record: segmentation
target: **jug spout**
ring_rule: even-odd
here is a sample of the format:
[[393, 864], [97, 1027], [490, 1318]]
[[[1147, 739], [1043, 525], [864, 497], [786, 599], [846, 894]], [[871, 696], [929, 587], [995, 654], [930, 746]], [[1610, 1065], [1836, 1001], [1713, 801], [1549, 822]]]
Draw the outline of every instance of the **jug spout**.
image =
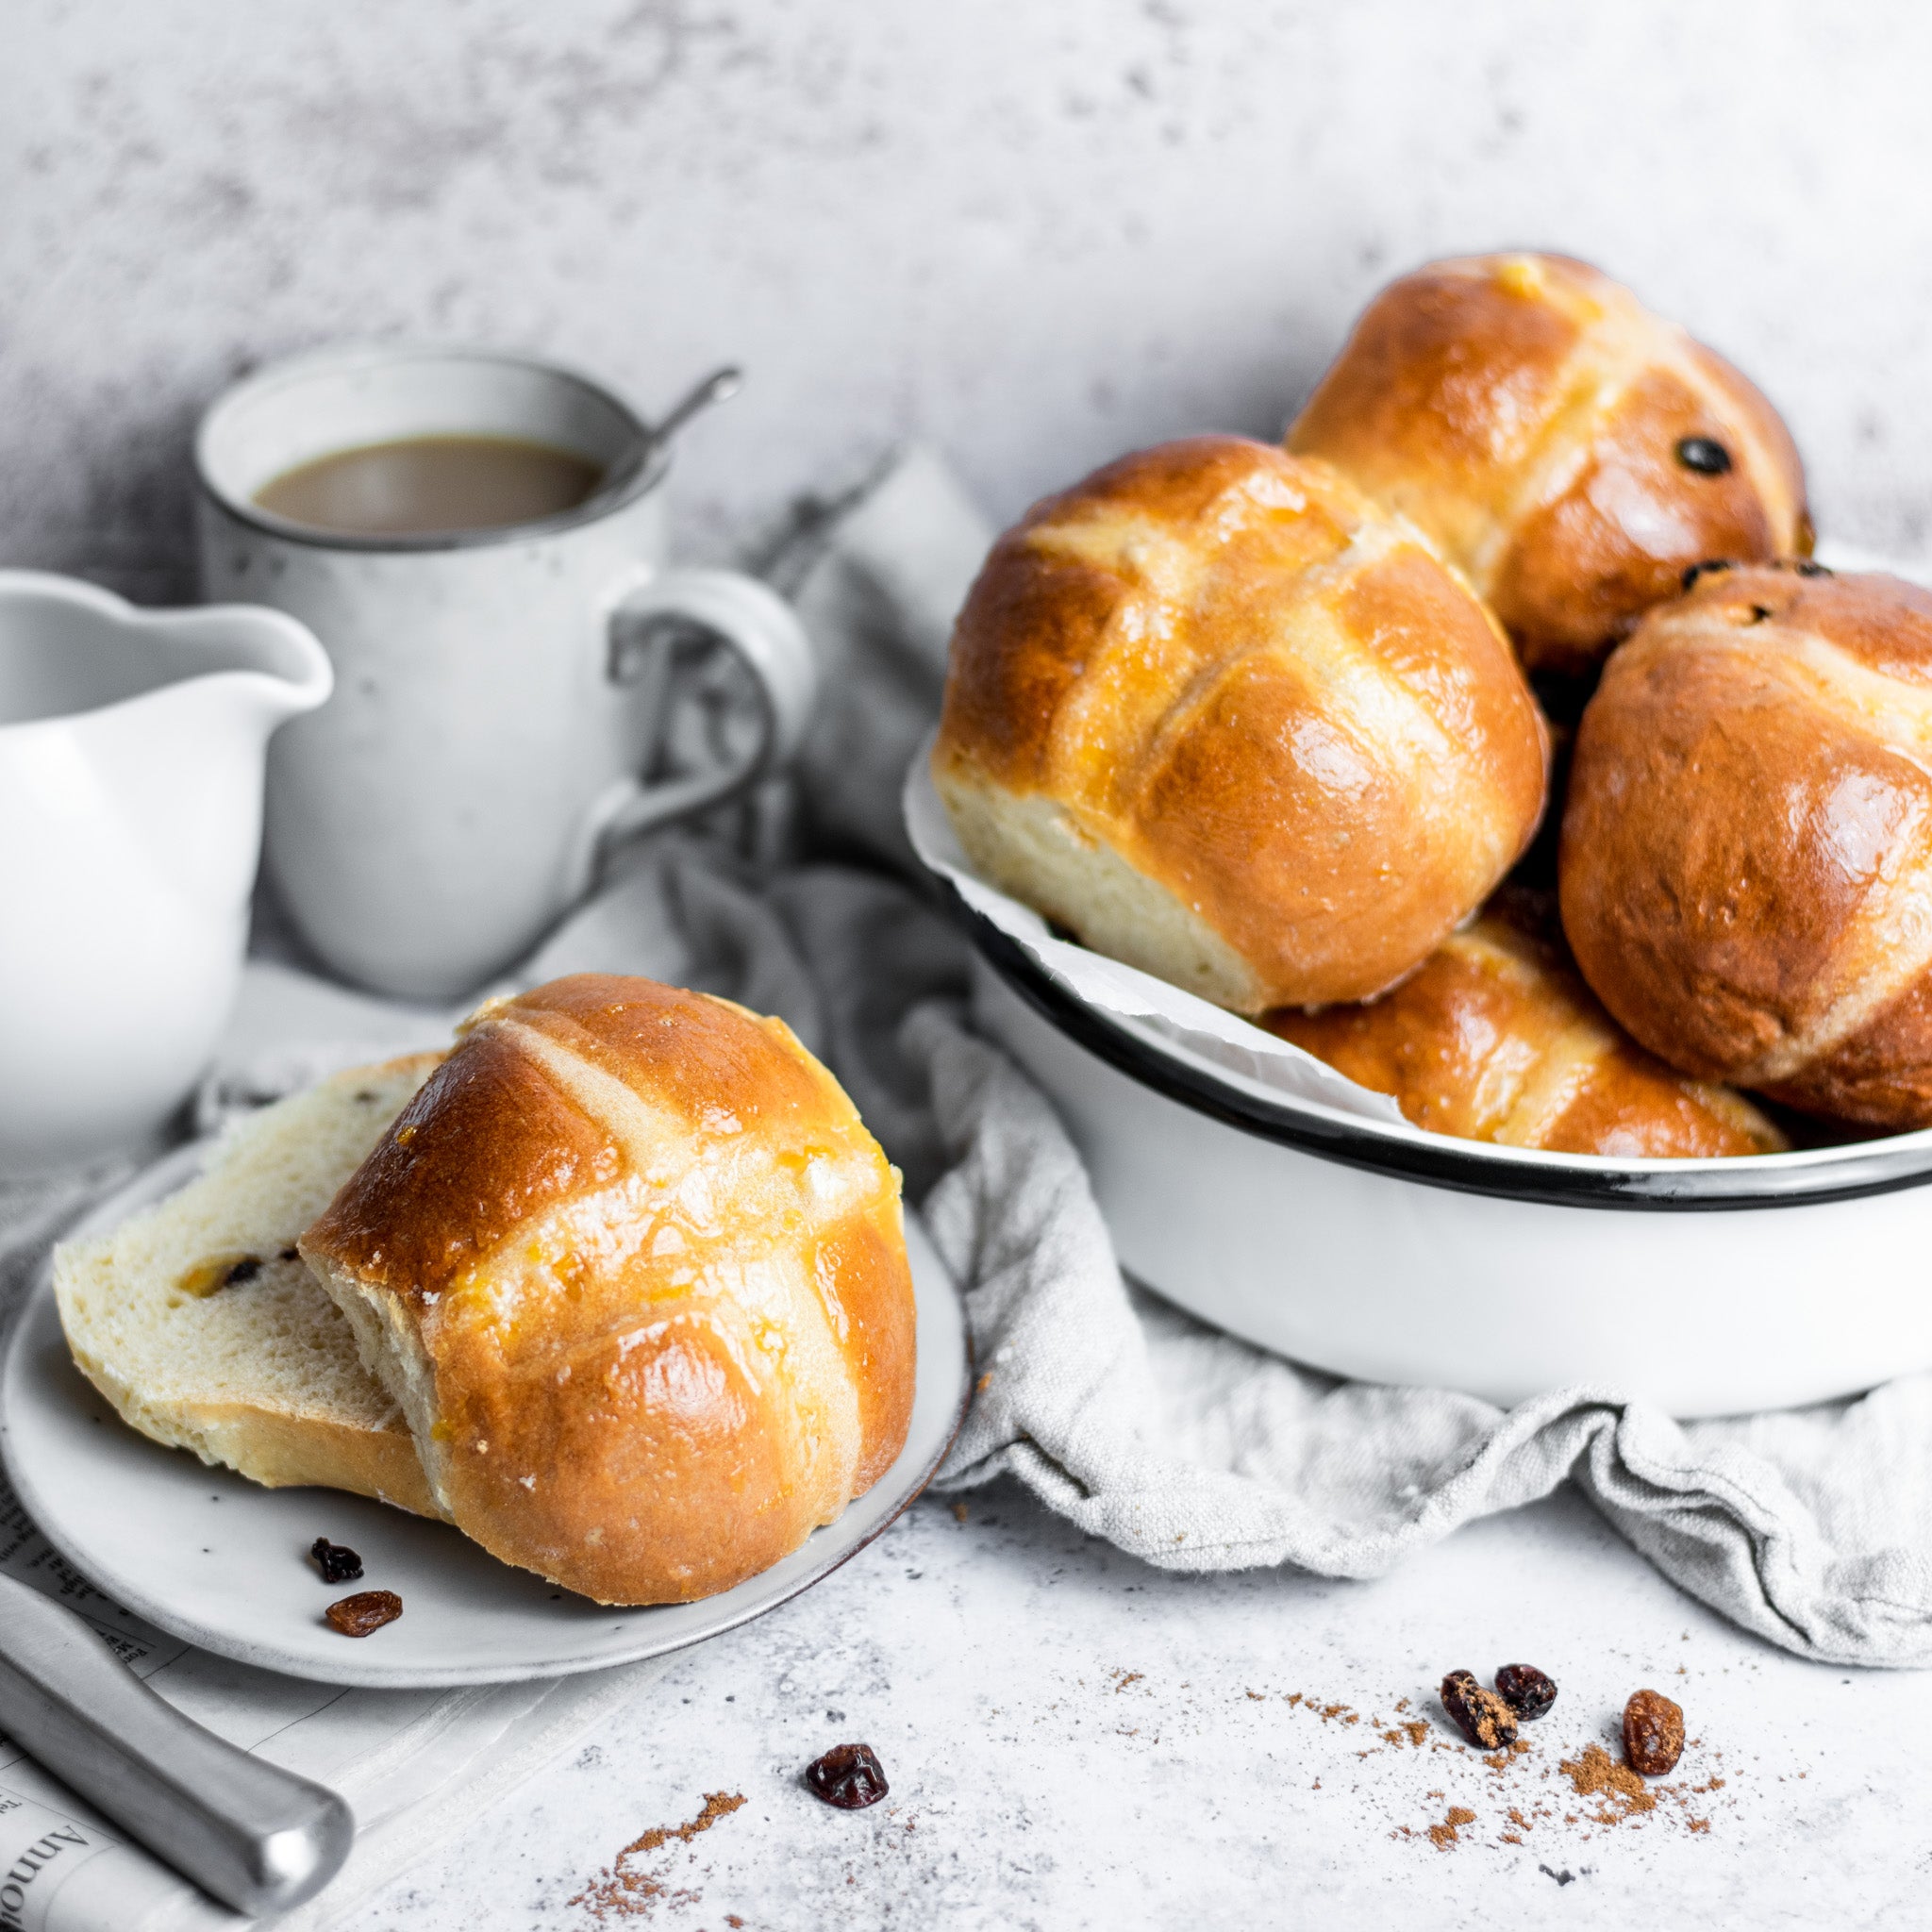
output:
[[[220, 907], [226, 918], [243, 910], [258, 856], [264, 756], [269, 737], [283, 721], [324, 703], [334, 681], [327, 656], [308, 627], [277, 610], [240, 606], [142, 612], [99, 588], [42, 574], [0, 571], [0, 780], [31, 790], [32, 805], [19, 823], [43, 818], [44, 840], [58, 828], [89, 827], [90, 852], [112, 849], [147, 881], [176, 894], [182, 908]], [[72, 862], [76, 880], [93, 860]]]
[[312, 632], [296, 619], [267, 607], [234, 605], [154, 614], [150, 619], [158, 642], [167, 641], [181, 679], [218, 679], [220, 690], [208, 689], [202, 694], [209, 701], [225, 702], [238, 716], [253, 717], [265, 736], [283, 721], [321, 706], [332, 692], [333, 674], [327, 656]]
[[139, 610], [99, 587], [40, 572], [0, 570], [0, 743], [13, 742], [21, 730], [64, 721], [77, 724], [167, 699], [179, 687], [226, 678], [227, 708], [256, 716], [267, 730], [284, 718], [318, 706], [328, 696], [333, 677], [325, 653], [306, 626], [283, 613], [259, 607], [233, 606], [156, 611]]
[[284, 723], [325, 703], [333, 689], [333, 673], [325, 652], [306, 625], [283, 613], [259, 607], [225, 606], [148, 615], [149, 645], [171, 661], [175, 677], [142, 698], [82, 721], [78, 735], [94, 755], [95, 769], [129, 816], [143, 819], [157, 836], [148, 841], [175, 878], [203, 901], [241, 902], [252, 883], [258, 854], [264, 763], [271, 736]]

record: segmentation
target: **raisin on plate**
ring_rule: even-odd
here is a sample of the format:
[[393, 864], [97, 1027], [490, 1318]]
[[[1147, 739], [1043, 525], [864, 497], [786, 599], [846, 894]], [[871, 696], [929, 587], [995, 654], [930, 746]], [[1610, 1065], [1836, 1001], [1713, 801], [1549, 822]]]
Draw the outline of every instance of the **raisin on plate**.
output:
[[317, 1565], [323, 1580], [331, 1585], [361, 1578], [364, 1573], [360, 1557], [351, 1548], [334, 1543], [319, 1536], [311, 1546], [309, 1554]]
[[345, 1637], [362, 1638], [400, 1617], [403, 1609], [400, 1596], [389, 1591], [368, 1591], [341, 1599], [327, 1607], [325, 1615], [330, 1625]]

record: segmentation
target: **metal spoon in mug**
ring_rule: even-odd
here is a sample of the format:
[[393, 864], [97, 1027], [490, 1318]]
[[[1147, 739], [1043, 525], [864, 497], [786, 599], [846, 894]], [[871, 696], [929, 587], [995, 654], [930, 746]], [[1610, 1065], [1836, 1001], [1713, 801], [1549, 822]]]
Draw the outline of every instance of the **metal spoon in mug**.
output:
[[726, 365], [716, 370], [699, 382], [667, 411], [659, 421], [649, 428], [647, 439], [650, 452], [668, 444], [690, 421], [708, 408], [736, 394], [742, 386], [742, 370], [735, 365]]
[[105, 1641], [77, 1615], [24, 1583], [0, 1575], [0, 1729], [161, 1860], [236, 1910], [250, 1914], [279, 1913], [316, 1894], [339, 1871], [355, 1840], [354, 1814], [338, 1793], [240, 1749], [181, 1714], [125, 1668]]

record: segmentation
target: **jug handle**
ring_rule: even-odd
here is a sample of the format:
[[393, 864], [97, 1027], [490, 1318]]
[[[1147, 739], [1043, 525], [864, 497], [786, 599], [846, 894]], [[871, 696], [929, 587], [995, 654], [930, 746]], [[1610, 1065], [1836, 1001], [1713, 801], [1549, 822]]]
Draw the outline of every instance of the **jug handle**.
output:
[[658, 574], [618, 601], [608, 616], [606, 675], [613, 684], [634, 684], [661, 655], [648, 633], [669, 623], [694, 626], [733, 651], [750, 671], [759, 702], [759, 730], [752, 746], [700, 771], [652, 783], [634, 774], [605, 793], [592, 807], [578, 835], [574, 882], [579, 892], [593, 884], [605, 855], [625, 840], [724, 802], [782, 764], [797, 750], [812, 715], [820, 677], [815, 654], [791, 607], [767, 586], [739, 573], [720, 569], [678, 568]]

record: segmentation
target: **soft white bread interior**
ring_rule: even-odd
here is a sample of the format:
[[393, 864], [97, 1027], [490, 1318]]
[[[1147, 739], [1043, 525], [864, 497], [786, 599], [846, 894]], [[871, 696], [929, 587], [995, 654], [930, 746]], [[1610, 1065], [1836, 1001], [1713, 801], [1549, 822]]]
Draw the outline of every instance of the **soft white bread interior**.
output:
[[399, 1408], [362, 1366], [348, 1323], [297, 1254], [296, 1243], [444, 1058], [432, 1052], [337, 1074], [236, 1124], [196, 1181], [106, 1236], [57, 1248], [53, 1271], [61, 1321], [76, 1364], [127, 1423], [147, 1436], [271, 1487], [311, 1484], [361, 1493], [424, 1515], [440, 1515]]

